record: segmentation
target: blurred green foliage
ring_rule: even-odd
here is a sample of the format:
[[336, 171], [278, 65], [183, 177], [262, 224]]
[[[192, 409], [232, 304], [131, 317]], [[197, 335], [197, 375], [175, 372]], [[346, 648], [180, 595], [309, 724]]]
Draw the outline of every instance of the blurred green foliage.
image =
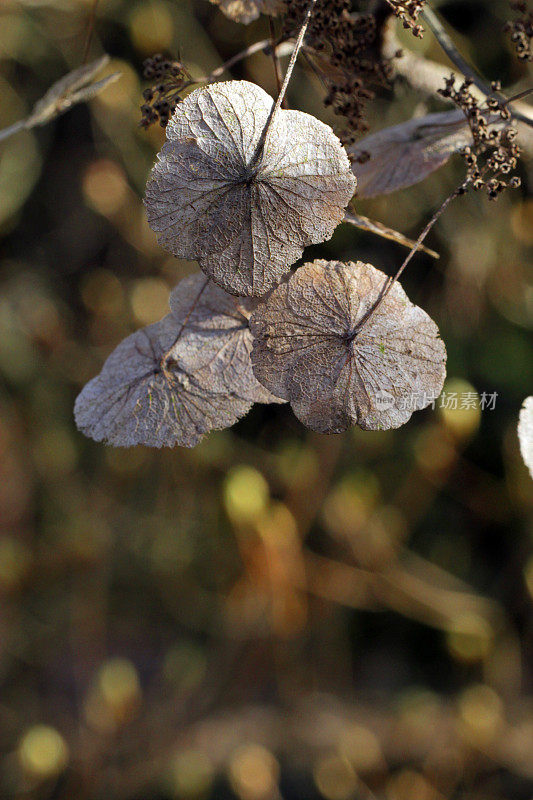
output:
[[[110, 53], [109, 72], [120, 70], [123, 77], [87, 106], [79, 106], [47, 127], [21, 133], [0, 145], [0, 792], [2, 798], [165, 800], [184, 798], [375, 800], [529, 800], [533, 794], [533, 486], [519, 455], [516, 433], [518, 409], [533, 387], [533, 291], [529, 249], [533, 241], [533, 204], [525, 189], [493, 204], [478, 196], [459, 199], [431, 234], [440, 262], [417, 255], [403, 281], [409, 295], [437, 320], [449, 352], [447, 393], [497, 393], [495, 409], [437, 407], [418, 414], [399, 431], [324, 437], [305, 431], [285, 406], [257, 407], [232, 430], [212, 434], [194, 451], [113, 450], [84, 439], [72, 424], [73, 398], [125, 334], [166, 314], [169, 289], [195, 265], [168, 257], [145, 223], [141, 192], [165, 132], [138, 128], [142, 59], [158, 51], [179, 55], [194, 75], [204, 74], [247, 45], [270, 34], [265, 18], [244, 29], [230, 22], [205, 0], [100, 0], [89, 56]], [[4, 0], [0, 6], [0, 129], [22, 118], [50, 84], [82, 62], [91, 12], [91, 0]], [[506, 2], [455, 2], [440, 4], [461, 46], [490, 77], [512, 85], [525, 76], [501, 30]], [[413, 236], [462, 175], [460, 158], [417, 187], [358, 205], [359, 211]], [[341, 225], [331, 241], [305, 255], [368, 260], [391, 274], [404, 254], [396, 245]], [[401, 87], [371, 105], [372, 131], [426, 109], [419, 97]], [[321, 106], [321, 85], [300, 65], [289, 90], [290, 104], [338, 124]], [[259, 53], [232, 72], [276, 92], [272, 61]], [[405, 39], [406, 45], [443, 60], [429, 32], [420, 43]]]

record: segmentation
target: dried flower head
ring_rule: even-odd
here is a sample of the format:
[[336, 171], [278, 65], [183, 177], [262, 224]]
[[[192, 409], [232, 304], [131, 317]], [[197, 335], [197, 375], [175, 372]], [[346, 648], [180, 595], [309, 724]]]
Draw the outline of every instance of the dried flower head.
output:
[[205, 273], [230, 293], [260, 296], [279, 282], [307, 245], [327, 241], [344, 216], [344, 210], [354, 192], [356, 183], [346, 153], [330, 128], [310, 115], [301, 112], [280, 110], [272, 120], [265, 141], [264, 132], [274, 103], [269, 95], [252, 83], [236, 81], [216, 84], [193, 91], [178, 107], [167, 128], [168, 140], [160, 153], [145, 192], [148, 220], [161, 245], [178, 257], [197, 259]]
[[[438, 91], [441, 95], [453, 101], [464, 113], [472, 134], [472, 145], [464, 147], [461, 151], [467, 166], [467, 182], [476, 190], [483, 189], [491, 200], [495, 200], [506, 188], [519, 188], [521, 179], [514, 176], [509, 178], [510, 173], [517, 167], [520, 149], [516, 141], [517, 131], [509, 125], [511, 114], [505, 102], [495, 97], [490, 97], [481, 105], [479, 101], [470, 91], [472, 79], [465, 79], [457, 89], [455, 76], [451, 75], [445, 82], [445, 88]], [[501, 86], [496, 82], [491, 85], [494, 92], [500, 91]]]
[[405, 423], [414, 411], [426, 407], [441, 391], [445, 376], [446, 351], [436, 325], [424, 311], [410, 302], [397, 282], [371, 316], [365, 316], [374, 305], [387, 277], [370, 264], [316, 261], [303, 266], [273, 292], [252, 314], [250, 325], [254, 339], [252, 354], [253, 369], [258, 379], [276, 395], [289, 401], [298, 419], [314, 430], [324, 433], [339, 433], [354, 424], [369, 430], [396, 428]]
[[517, 55], [520, 60], [529, 61], [533, 61], [533, 54], [531, 46], [531, 41], [533, 37], [533, 10], [529, 9], [526, 0], [511, 0], [510, 6], [519, 16], [507, 22], [503, 29], [510, 34], [511, 41], [514, 45]]
[[193, 447], [208, 431], [230, 426], [246, 413], [254, 402], [273, 402], [278, 401], [254, 377], [250, 363], [251, 335], [247, 324], [252, 301], [230, 297], [199, 273], [183, 280], [171, 294], [171, 313], [162, 320], [127, 337], [108, 358], [100, 374], [86, 385], [76, 400], [75, 417], [78, 428], [93, 439], [117, 446], [145, 445], [158, 447], [179, 445]]
[[162, 127], [166, 127], [170, 118], [181, 99], [181, 93], [195, 82], [182, 62], [164, 58], [161, 54], [157, 54], [143, 61], [143, 75], [145, 79], [151, 82], [152, 86], [144, 90], [143, 94], [144, 102], [141, 108], [142, 118], [140, 123], [142, 127], [148, 127], [152, 124], [158, 122]]
[[394, 13], [402, 22], [404, 28], [412, 31], [413, 35], [418, 38], [422, 38], [424, 30], [418, 22], [418, 18], [425, 4], [425, 0], [387, 0], [388, 5], [391, 7]]
[[[375, 97], [373, 87], [389, 86], [392, 76], [392, 69], [389, 61], [385, 60], [380, 53], [380, 39], [376, 15], [369, 13], [351, 13], [351, 0], [317, 0], [306, 36], [304, 49], [327, 89], [325, 104], [331, 107], [336, 114], [345, 118], [347, 122], [347, 128], [340, 136], [346, 144], [354, 140], [356, 134], [369, 129], [365, 118], [366, 104]], [[308, 5], [308, 0], [292, 0], [283, 21], [281, 40], [293, 37], [300, 26]]]

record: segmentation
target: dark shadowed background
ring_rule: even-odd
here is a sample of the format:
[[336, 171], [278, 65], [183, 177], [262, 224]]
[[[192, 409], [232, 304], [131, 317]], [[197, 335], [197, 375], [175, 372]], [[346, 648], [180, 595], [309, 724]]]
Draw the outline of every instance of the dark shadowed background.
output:
[[[256, 406], [234, 429], [212, 434], [194, 450], [111, 449], [85, 439], [74, 427], [72, 409], [76, 395], [122, 337], [166, 314], [169, 290], [196, 266], [161, 251], [145, 220], [141, 194], [165, 132], [139, 129], [143, 59], [157, 51], [180, 56], [194, 75], [204, 74], [270, 31], [265, 17], [247, 27], [235, 25], [205, 0], [100, 0], [88, 58], [110, 53], [108, 71], [123, 73], [102, 95], [43, 127], [21, 133], [0, 144], [0, 797], [51, 800], [230, 800], [530, 800], [533, 795], [533, 485], [518, 451], [516, 428], [520, 404], [533, 389], [533, 285], [528, 250], [533, 241], [533, 204], [525, 186], [492, 204], [482, 196], [460, 198], [438, 224], [428, 243], [442, 254], [438, 262], [417, 254], [402, 281], [409, 295], [435, 318], [448, 347], [448, 377], [444, 398], [396, 431], [322, 436], [306, 431], [286, 406]], [[0, 4], [0, 129], [20, 120], [53, 82], [83, 62], [91, 4], [90, 0], [3, 0]], [[488, 77], [513, 86], [527, 75], [501, 28], [510, 14], [505, 0], [457, 2], [438, 3], [459, 47]], [[418, 186], [357, 205], [358, 211], [415, 237], [432, 212], [459, 181], [464, 168], [459, 157]], [[341, 225], [330, 242], [307, 251], [305, 256], [366, 260], [391, 274], [404, 258], [402, 247]], [[370, 105], [371, 131], [441, 107], [400, 85]], [[301, 65], [289, 89], [290, 104], [340, 126], [321, 104], [322, 88]], [[259, 53], [231, 72], [276, 92], [272, 60]], [[399, 31], [405, 46], [448, 64], [430, 33], [420, 42]], [[482, 393], [494, 401], [481, 411]]]

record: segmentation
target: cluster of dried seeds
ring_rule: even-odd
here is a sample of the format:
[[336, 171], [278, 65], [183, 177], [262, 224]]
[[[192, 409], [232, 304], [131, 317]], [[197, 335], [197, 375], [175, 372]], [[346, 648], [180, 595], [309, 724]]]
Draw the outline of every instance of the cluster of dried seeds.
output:
[[[519, 188], [521, 179], [516, 176], [509, 178], [509, 174], [517, 167], [520, 149], [516, 141], [516, 130], [509, 125], [511, 114], [505, 102], [495, 97], [489, 97], [483, 104], [471, 93], [472, 79], [466, 79], [456, 88], [456, 78], [452, 75], [445, 82], [445, 88], [438, 91], [442, 96], [453, 101], [456, 106], [462, 110], [470, 127], [473, 141], [471, 146], [463, 147], [460, 151], [464, 156], [467, 167], [466, 181], [476, 190], [483, 189], [491, 200], [495, 200], [506, 188]], [[494, 82], [491, 87], [494, 93], [502, 89], [499, 83]]]
[[418, 22], [418, 17], [425, 4], [425, 0], [387, 0], [387, 2], [392, 9], [394, 13], [402, 22], [404, 28], [412, 31], [413, 35], [418, 38], [422, 38], [424, 30]]
[[[392, 78], [392, 66], [380, 55], [378, 24], [375, 15], [369, 13], [351, 14], [351, 0], [317, 0], [305, 39], [305, 51], [327, 89], [325, 104], [333, 109], [335, 113], [347, 120], [347, 130], [342, 132], [341, 139], [347, 144], [355, 139], [358, 132], [365, 132], [368, 128], [365, 118], [366, 104], [376, 96], [371, 87], [388, 86]], [[283, 20], [281, 39], [285, 40], [294, 36], [301, 23], [309, 4], [307, 0], [292, 0]]]
[[504, 25], [504, 30], [510, 34], [511, 41], [513, 42], [517, 55], [520, 60], [529, 61], [533, 61], [533, 52], [531, 46], [531, 41], [533, 37], [533, 11], [529, 9], [526, 0], [511, 0], [510, 5], [513, 10], [518, 13], [519, 17], [509, 21]]
[[143, 95], [145, 101], [141, 107], [142, 118], [140, 123], [142, 127], [148, 127], [152, 124], [159, 122], [160, 126], [165, 128], [181, 99], [181, 91], [195, 83], [185, 67], [181, 62], [164, 58], [162, 54], [157, 54], [150, 58], [146, 59], [143, 65], [143, 75], [145, 79], [151, 82], [152, 86], [144, 90]]

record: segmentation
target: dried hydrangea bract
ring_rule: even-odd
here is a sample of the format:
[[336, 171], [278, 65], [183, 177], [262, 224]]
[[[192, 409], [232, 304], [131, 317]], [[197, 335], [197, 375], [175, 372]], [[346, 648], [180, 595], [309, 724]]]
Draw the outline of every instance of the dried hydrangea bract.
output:
[[75, 409], [76, 422], [80, 430], [91, 438], [117, 446], [145, 445], [158, 447], [178, 445], [192, 447], [209, 431], [230, 426], [246, 413], [254, 402], [277, 401], [256, 379], [250, 364], [251, 338], [248, 322], [250, 300], [229, 297], [200, 273], [183, 280], [171, 294], [171, 313], [162, 320], [134, 333], [121, 342], [106, 362], [100, 374], [88, 383], [77, 398]]
[[354, 158], [352, 167], [357, 178], [359, 197], [370, 197], [396, 191], [420, 182], [447, 162], [451, 155], [472, 144], [472, 135], [467, 120], [460, 110], [433, 113], [387, 128], [360, 140], [348, 150]]
[[533, 396], [529, 396], [524, 402], [519, 415], [518, 434], [521, 454], [525, 463], [533, 479]]
[[311, 429], [324, 433], [339, 433], [354, 424], [369, 430], [396, 428], [407, 422], [413, 411], [424, 408], [440, 394], [445, 376], [446, 351], [436, 325], [424, 311], [410, 302], [401, 286], [396, 283], [377, 308], [358, 329], [359, 323], [375, 302], [386, 280], [386, 275], [369, 264], [317, 261], [304, 265], [279, 287], [252, 314], [250, 325], [254, 339], [252, 362], [256, 376], [270, 391], [289, 401], [297, 417]]
[[232, 20], [239, 23], [248, 24], [258, 18], [261, 13], [266, 14], [275, 15], [284, 10], [285, 4], [282, 0], [211, 0], [212, 3], [219, 6], [222, 11]]
[[262, 147], [262, 142], [266, 124], [273, 106], [272, 98], [258, 86], [244, 81], [230, 81], [194, 90], [178, 107], [167, 128], [167, 141], [161, 151], [147, 186], [146, 203], [149, 223], [162, 246], [178, 257], [198, 260], [204, 272], [231, 294], [260, 296], [279, 283], [306, 246], [328, 240], [344, 216], [344, 210], [355, 190], [356, 183], [345, 150], [330, 128], [310, 115], [297, 111], [279, 110], [273, 119]]

